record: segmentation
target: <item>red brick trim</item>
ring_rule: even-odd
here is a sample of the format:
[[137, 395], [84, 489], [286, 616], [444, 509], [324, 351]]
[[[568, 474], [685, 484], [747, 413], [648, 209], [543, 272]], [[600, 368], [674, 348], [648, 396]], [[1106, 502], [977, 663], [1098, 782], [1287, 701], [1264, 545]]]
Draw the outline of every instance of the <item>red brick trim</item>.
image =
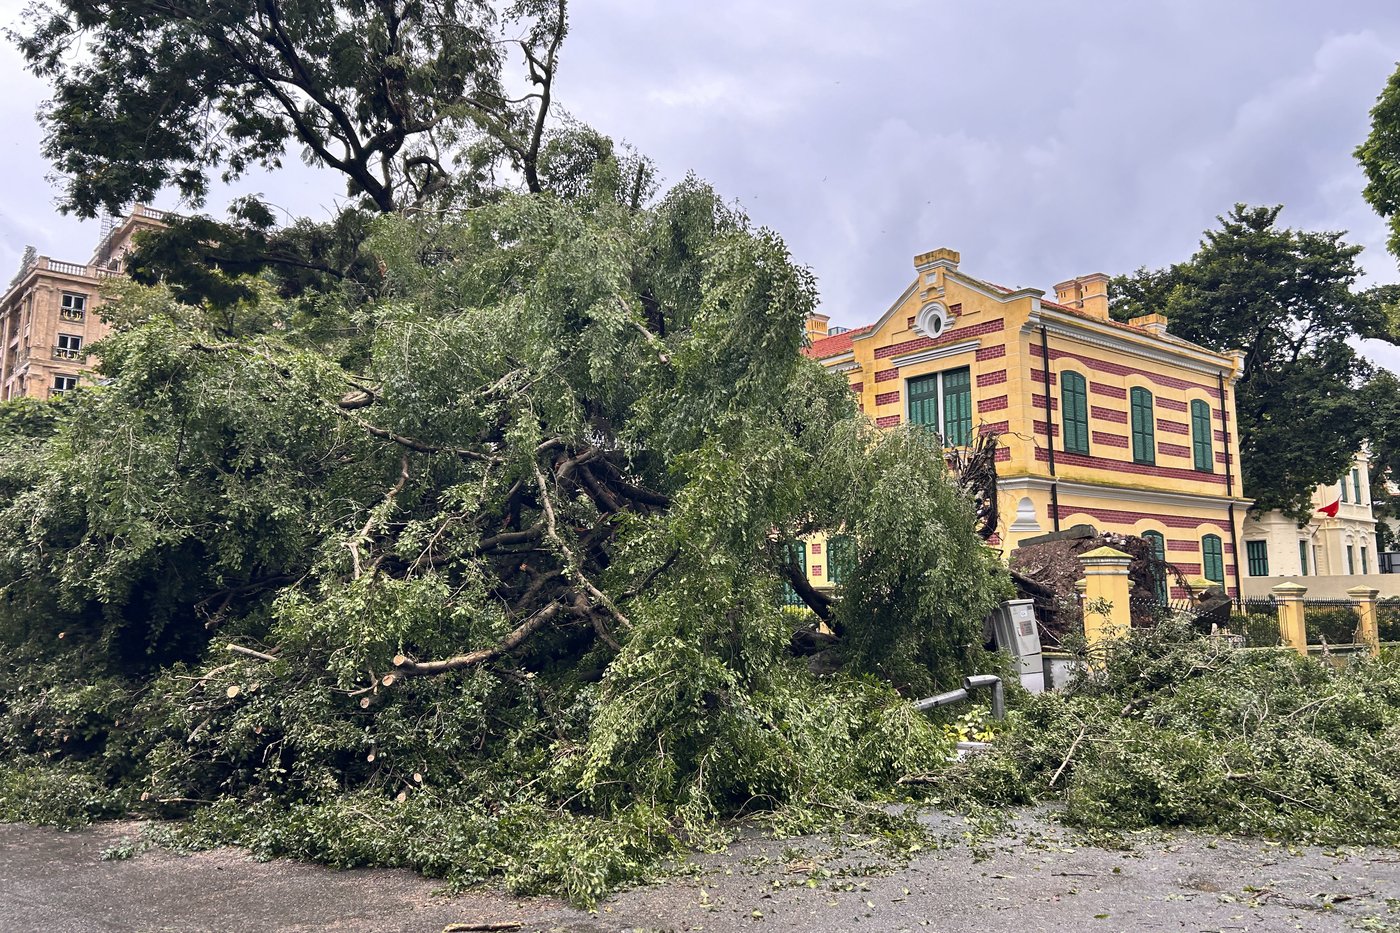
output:
[[898, 343], [876, 348], [874, 358], [880, 359], [953, 343], [990, 333], [1003, 331], [1005, 324], [1004, 319], [998, 319], [960, 328], [955, 327], [936, 338], [920, 337]]
[[902, 417], [898, 414], [882, 416], [876, 419], [876, 426], [880, 428], [892, 427], [900, 424]]
[[863, 392], [863, 382], [851, 383], [850, 387], [851, 391], [858, 394]]
[[[1200, 384], [1147, 370], [1130, 367], [1078, 353], [1052, 347], [1050, 351], [1050, 361], [1065, 358], [1078, 360], [1091, 369], [1117, 376], [1137, 375], [1145, 377], [1155, 384], [1179, 390], [1194, 389], [1204, 391], [1209, 397], [1219, 400], [1220, 394], [1217, 387]], [[1040, 356], [1042, 351], [1038, 344], [1032, 343], [1030, 347], [1031, 355]]]
[[1005, 357], [1006, 353], [1006, 347], [1003, 343], [999, 345], [979, 348], [976, 352], [976, 360], [980, 362]]
[[1004, 369], [1000, 370], [977, 374], [977, 387], [983, 388], [999, 384], [1007, 383], [1008, 379], [1007, 371]]
[[1170, 528], [1187, 528], [1194, 529], [1209, 525], [1213, 525], [1221, 529], [1228, 530], [1228, 521], [1222, 504], [1222, 514], [1219, 520], [1154, 513], [1085, 507], [1060, 504], [1059, 509], [1060, 518], [1067, 518], [1074, 514], [1085, 514], [1102, 521], [1118, 523], [1131, 526], [1144, 519], [1156, 521]]
[[[1039, 394], [1032, 394], [1032, 406], [1038, 411], [1044, 411], [1046, 404], [1046, 396]], [[1059, 402], [1057, 398], [1051, 397], [1050, 402], [1050, 408], [1051, 412], [1059, 410]]]
[[1186, 424], [1159, 418], [1156, 421], [1157, 430], [1167, 433], [1182, 435], [1189, 434], [1189, 428]]
[[900, 402], [900, 392], [896, 390], [882, 393], [876, 395], [875, 400], [875, 405], [883, 405]]
[[1011, 458], [1011, 452], [1009, 448], [1005, 447], [999, 447], [995, 453], [995, 462], [1008, 462]]
[[1127, 449], [1129, 445], [1128, 437], [1104, 432], [1093, 431], [1091, 435], [1092, 442], [1099, 445], [1117, 448]]
[[1169, 540], [1166, 545], [1166, 549], [1170, 552], [1173, 551], [1194, 552], [1198, 553], [1200, 550], [1200, 543], [1196, 540]]
[[1187, 447], [1163, 442], [1159, 442], [1158, 447], [1158, 452], [1169, 456], [1186, 457], [1191, 457], [1191, 450]]
[[899, 368], [893, 368], [875, 372], [875, 382], [885, 382], [898, 378], [899, 374]]
[[1167, 398], [1159, 398], [1155, 400], [1159, 406], [1165, 409], [1178, 412], [1186, 412], [1188, 407], [1186, 402], [1179, 401]]
[[[1047, 434], [1047, 426], [1045, 421], [1033, 421], [1033, 432], [1037, 434], [1043, 435]], [[1053, 432], [1052, 436], [1056, 437], [1060, 437], [1060, 428], [1058, 424], [1053, 426]]]
[[1003, 395], [995, 397], [981, 400], [977, 403], [977, 412], [981, 413], [1001, 410], [1009, 408], [1009, 402], [1007, 396]]
[[1127, 393], [1125, 389], [1101, 383], [1091, 382], [1089, 387], [1091, 393], [1119, 399], [1126, 399]]
[[1005, 421], [1001, 421], [980, 426], [980, 430], [987, 433], [1003, 434], [1009, 432], [1009, 422]]
[[[1226, 482], [1224, 477], [1213, 473], [1202, 473], [1189, 469], [1158, 466], [1064, 452], [1057, 452], [1057, 463], [1095, 468], [1115, 472], [1183, 479], [1222, 485]], [[1044, 450], [1036, 449], [1036, 459], [1040, 461], [1048, 460], [1048, 455]]]
[[1113, 409], [1104, 408], [1097, 406], [1090, 406], [1090, 412], [1091, 416], [1097, 419], [1113, 423], [1126, 424], [1128, 420], [1127, 413]]
[[[1036, 386], [1043, 387], [1045, 383], [1045, 372], [1042, 368], [1031, 367], [1030, 371], [1030, 375]], [[1049, 375], [1049, 382], [1052, 386], [1058, 384], [1057, 374], [1052, 371]]]

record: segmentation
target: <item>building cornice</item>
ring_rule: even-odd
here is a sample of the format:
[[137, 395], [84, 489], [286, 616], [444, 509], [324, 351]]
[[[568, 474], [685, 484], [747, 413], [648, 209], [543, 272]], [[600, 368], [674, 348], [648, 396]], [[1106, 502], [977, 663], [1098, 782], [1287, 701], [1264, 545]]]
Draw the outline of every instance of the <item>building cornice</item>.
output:
[[1080, 493], [1107, 499], [1138, 503], [1148, 503], [1167, 506], [1208, 504], [1213, 506], [1234, 504], [1246, 508], [1252, 505], [1254, 500], [1240, 497], [1179, 493], [1065, 480], [1053, 480], [1047, 477], [1024, 475], [998, 479], [998, 491], [1014, 492], [1033, 489], [1048, 490], [1053, 483], [1057, 484], [1060, 491]]
[[963, 341], [895, 357], [891, 357], [889, 361], [893, 366], [902, 367], [938, 360], [978, 349], [981, 343], [981, 338], [974, 338]]
[[1094, 321], [1056, 312], [1037, 302], [1039, 307], [1035, 308], [1022, 329], [1022, 334], [1028, 334], [1043, 325], [1048, 333], [1105, 349], [1113, 350], [1157, 363], [1171, 365], [1204, 375], [1215, 376], [1222, 373], [1233, 386], [1239, 372], [1236, 358], [1192, 345], [1165, 340], [1144, 334], [1140, 337], [1109, 329]]

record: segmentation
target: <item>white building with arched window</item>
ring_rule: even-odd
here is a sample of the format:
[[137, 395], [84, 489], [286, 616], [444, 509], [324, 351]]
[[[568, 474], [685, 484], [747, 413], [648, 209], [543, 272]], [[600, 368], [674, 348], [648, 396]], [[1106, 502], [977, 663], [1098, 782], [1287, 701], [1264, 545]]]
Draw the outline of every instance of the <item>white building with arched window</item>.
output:
[[1346, 588], [1366, 585], [1380, 590], [1382, 595], [1400, 595], [1400, 574], [1383, 574], [1376, 533], [1378, 523], [1372, 512], [1369, 454], [1363, 449], [1346, 473], [1336, 482], [1317, 487], [1313, 496], [1314, 511], [1310, 520], [1300, 527], [1296, 521], [1277, 511], [1246, 519], [1244, 526], [1243, 589], [1246, 597], [1267, 596], [1272, 586], [1289, 580], [1307, 586], [1311, 597], [1344, 599]]

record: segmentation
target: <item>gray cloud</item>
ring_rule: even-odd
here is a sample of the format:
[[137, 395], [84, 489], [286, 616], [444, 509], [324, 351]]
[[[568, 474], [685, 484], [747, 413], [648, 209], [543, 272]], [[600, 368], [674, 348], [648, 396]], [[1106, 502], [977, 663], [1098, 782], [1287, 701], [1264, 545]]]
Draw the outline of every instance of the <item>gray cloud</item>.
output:
[[[673, 0], [578, 0], [559, 90], [569, 112], [653, 156], [670, 181], [693, 169], [786, 238], [796, 257], [818, 272], [825, 308], [840, 324], [870, 321], [904, 288], [914, 254], [943, 244], [961, 250], [967, 271], [1007, 284], [1043, 287], [1075, 274], [1161, 265], [1188, 257], [1206, 228], [1236, 201], [1286, 204], [1285, 220], [1294, 226], [1345, 230], [1362, 246], [1369, 281], [1395, 281], [1396, 262], [1384, 252], [1384, 226], [1359, 197], [1363, 178], [1350, 153], [1367, 132], [1369, 109], [1400, 54], [1400, 8], [1377, 0], [1332, 5], [1325, 14], [1299, 0], [1123, 2], [1011, 2], [992, 4], [875, 0], [859, 5], [823, 0], [677, 2]], [[0, 201], [0, 263], [12, 267], [26, 241], [61, 255], [82, 256], [94, 237], [46, 215], [51, 200], [29, 115], [43, 94], [8, 49], [0, 52], [0, 74], [10, 92], [0, 102], [0, 118], [15, 129], [0, 146], [7, 193]], [[297, 213], [321, 214], [334, 203], [338, 183], [299, 167], [243, 183]], [[1367, 347], [1371, 355], [1400, 371], [1400, 351]], [[14, 20], [19, 0], [0, 0], [0, 21]]]

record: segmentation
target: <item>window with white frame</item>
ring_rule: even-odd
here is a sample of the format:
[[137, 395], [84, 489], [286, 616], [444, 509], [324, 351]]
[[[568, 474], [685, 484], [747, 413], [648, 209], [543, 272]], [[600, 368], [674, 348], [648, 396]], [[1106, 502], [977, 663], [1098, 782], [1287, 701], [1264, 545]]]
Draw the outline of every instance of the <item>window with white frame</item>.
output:
[[59, 333], [57, 339], [57, 345], [59, 349], [74, 352], [81, 350], [83, 342], [83, 336]]
[[73, 375], [55, 374], [52, 388], [53, 394], [60, 394], [74, 389], [78, 383], [78, 377]]
[[931, 428], [938, 432], [947, 446], [965, 446], [971, 442], [972, 416], [970, 370], [964, 367], [907, 380], [906, 387], [910, 422]]
[[87, 296], [83, 294], [64, 292], [61, 296], [61, 307], [63, 311], [78, 312], [80, 313], [86, 311], [86, 306]]

